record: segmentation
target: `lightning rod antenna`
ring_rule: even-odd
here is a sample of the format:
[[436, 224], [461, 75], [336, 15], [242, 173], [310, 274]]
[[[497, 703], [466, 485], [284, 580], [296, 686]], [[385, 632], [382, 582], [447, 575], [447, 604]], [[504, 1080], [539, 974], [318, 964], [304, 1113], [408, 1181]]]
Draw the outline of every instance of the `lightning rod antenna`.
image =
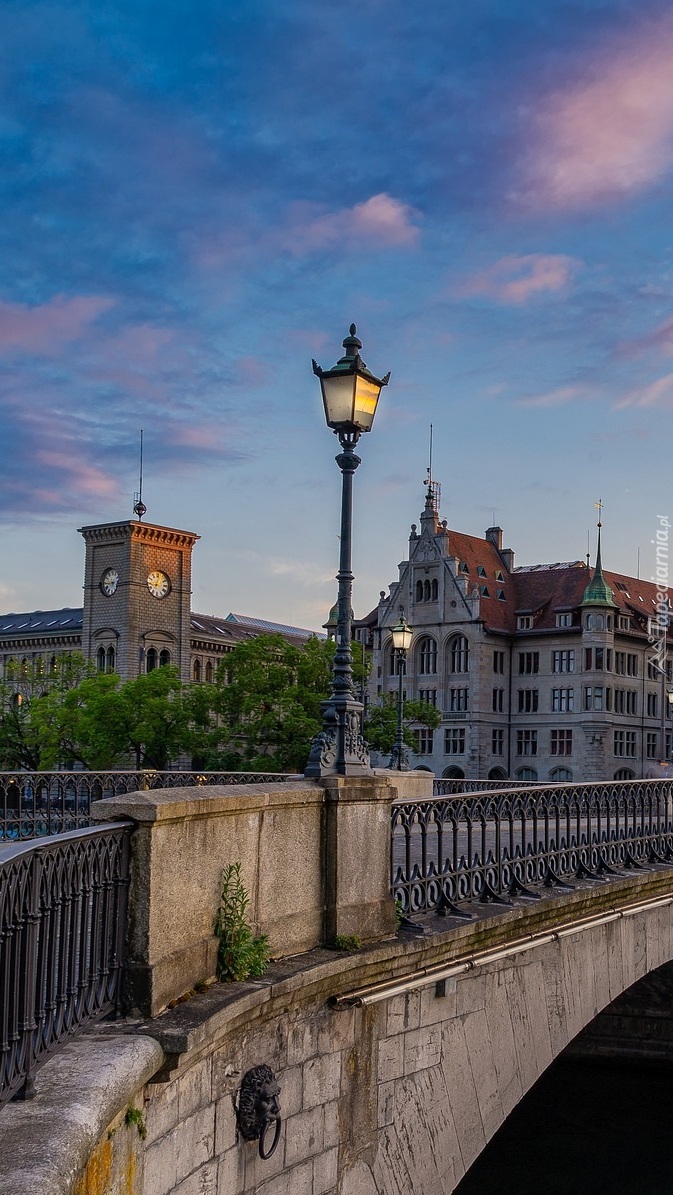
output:
[[143, 439], [144, 433], [142, 428], [140, 431], [140, 447], [139, 470], [139, 490], [134, 495], [134, 503], [133, 510], [140, 522], [146, 512], [147, 508], [142, 499], [143, 473]]

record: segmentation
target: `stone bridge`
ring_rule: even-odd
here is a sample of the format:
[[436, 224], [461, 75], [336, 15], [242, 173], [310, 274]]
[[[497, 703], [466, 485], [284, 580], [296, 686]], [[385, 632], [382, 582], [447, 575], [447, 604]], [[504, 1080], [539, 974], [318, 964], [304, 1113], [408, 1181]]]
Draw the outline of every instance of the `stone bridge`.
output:
[[[670, 1035], [669, 974], [673, 953], [673, 867], [657, 861], [603, 883], [586, 877], [569, 890], [548, 888], [510, 904], [471, 904], [472, 920], [423, 913], [395, 935], [388, 860], [390, 805], [404, 783], [406, 800], [424, 780], [379, 775], [373, 781], [296, 784], [194, 795], [194, 791], [142, 794], [106, 803], [102, 815], [135, 819], [132, 913], [129, 936], [131, 1016], [74, 1038], [38, 1072], [36, 1099], [8, 1105], [0, 1115], [1, 1195], [382, 1195], [449, 1195], [515, 1105], [560, 1052], [591, 1026], [588, 1048], [665, 1053]], [[269, 934], [276, 959], [262, 980], [213, 985], [213, 920], [219, 868], [234, 857], [242, 861], [256, 927]], [[244, 1073], [261, 1063], [271, 1067], [281, 1087], [282, 1123], [278, 1148], [268, 1160], [237, 1135], [235, 1103]], [[353, 953], [323, 947], [358, 929], [365, 944]], [[637, 1032], [625, 1037], [626, 1012]]]

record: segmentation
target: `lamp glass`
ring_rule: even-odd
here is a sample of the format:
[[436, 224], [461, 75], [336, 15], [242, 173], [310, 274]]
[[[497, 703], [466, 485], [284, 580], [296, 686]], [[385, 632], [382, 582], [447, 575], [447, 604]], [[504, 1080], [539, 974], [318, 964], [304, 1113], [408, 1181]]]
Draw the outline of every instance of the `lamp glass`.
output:
[[352, 423], [353, 407], [353, 396], [355, 381], [354, 375], [349, 373], [335, 376], [324, 374], [321, 378], [321, 384], [327, 425], [334, 428]]
[[381, 384], [357, 373], [354, 400], [353, 423], [363, 431], [369, 431], [373, 423], [381, 390]]
[[393, 646], [396, 651], [408, 651], [411, 643], [413, 631], [403, 619], [399, 624], [392, 628], [391, 632], [392, 636]]

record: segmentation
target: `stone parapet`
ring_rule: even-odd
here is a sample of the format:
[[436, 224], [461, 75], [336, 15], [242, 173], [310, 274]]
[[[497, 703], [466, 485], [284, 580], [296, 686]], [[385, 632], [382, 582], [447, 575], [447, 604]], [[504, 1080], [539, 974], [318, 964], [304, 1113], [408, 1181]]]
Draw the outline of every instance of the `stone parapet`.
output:
[[117, 796], [94, 804], [94, 820], [132, 819], [137, 824], [132, 839], [132, 873], [129, 906], [127, 997], [129, 1006], [152, 1016], [199, 983], [208, 982], [215, 977], [218, 942], [213, 931], [224, 867], [238, 861], [249, 900], [248, 919], [255, 932], [267, 935], [273, 958], [296, 955], [342, 936], [357, 937], [363, 944], [395, 932], [394, 907], [390, 893], [390, 806], [398, 790], [385, 778], [376, 776], [351, 779], [161, 790]]

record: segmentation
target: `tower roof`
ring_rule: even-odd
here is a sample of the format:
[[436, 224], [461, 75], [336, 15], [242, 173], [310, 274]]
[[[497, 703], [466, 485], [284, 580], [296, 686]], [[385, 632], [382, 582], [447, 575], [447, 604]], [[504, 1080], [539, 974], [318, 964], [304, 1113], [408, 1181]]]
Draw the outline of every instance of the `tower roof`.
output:
[[601, 522], [598, 526], [598, 537], [596, 563], [593, 577], [585, 589], [582, 603], [583, 607], [589, 605], [593, 606], [598, 605], [612, 607], [616, 607], [613, 592], [606, 580], [602, 571], [601, 552]]

